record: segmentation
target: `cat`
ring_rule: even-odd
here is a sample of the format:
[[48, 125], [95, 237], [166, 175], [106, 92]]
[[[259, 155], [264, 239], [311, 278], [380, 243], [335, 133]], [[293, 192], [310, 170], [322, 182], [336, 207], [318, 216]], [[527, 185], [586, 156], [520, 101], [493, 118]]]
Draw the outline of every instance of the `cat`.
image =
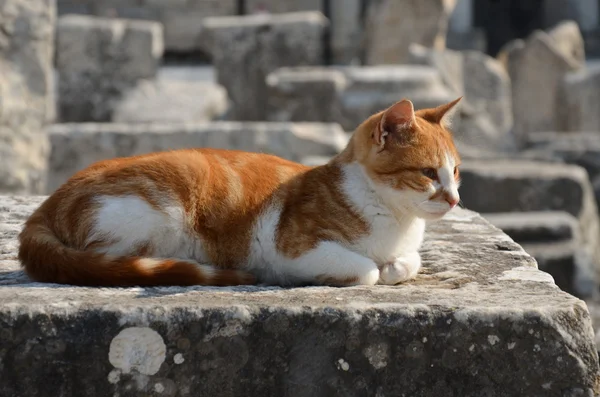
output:
[[419, 251], [427, 219], [439, 219], [459, 203], [459, 157], [448, 127], [450, 117], [461, 97], [454, 101], [436, 108], [415, 111], [412, 102], [405, 99], [370, 117], [356, 129], [344, 150], [325, 165], [310, 167], [265, 154], [204, 148], [179, 150], [101, 161], [77, 173], [46, 200], [27, 220], [20, 235], [19, 259], [27, 274], [35, 281], [87, 286], [228, 285], [266, 284], [286, 286], [299, 285], [321, 285], [340, 286], [384, 284], [393, 285], [414, 278], [421, 266]]

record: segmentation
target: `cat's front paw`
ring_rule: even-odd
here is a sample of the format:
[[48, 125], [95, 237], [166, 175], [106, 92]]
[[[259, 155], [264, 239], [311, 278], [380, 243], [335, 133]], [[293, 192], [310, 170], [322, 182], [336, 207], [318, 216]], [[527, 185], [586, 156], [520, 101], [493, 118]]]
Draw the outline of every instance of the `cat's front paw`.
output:
[[380, 273], [379, 284], [390, 285], [394, 285], [414, 278], [418, 272], [421, 266], [420, 254], [416, 253], [411, 254], [399, 257], [393, 262], [384, 264], [380, 269]]

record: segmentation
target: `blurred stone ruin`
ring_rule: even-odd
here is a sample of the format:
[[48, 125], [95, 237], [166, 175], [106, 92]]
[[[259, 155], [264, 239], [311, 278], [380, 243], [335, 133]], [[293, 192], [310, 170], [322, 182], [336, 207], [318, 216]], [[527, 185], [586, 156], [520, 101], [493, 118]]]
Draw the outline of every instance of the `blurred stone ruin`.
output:
[[600, 230], [598, 212], [600, 197], [600, 62], [600, 31], [597, 0], [70, 0], [44, 1], [30, 0], [6, 0], [0, 6], [0, 195], [50, 194], [72, 174], [98, 160], [185, 147], [210, 147], [268, 152], [311, 165], [323, 163], [340, 151], [359, 121], [405, 97], [411, 99], [417, 108], [436, 106], [460, 96], [465, 97], [452, 125], [463, 159], [461, 197], [466, 208], [476, 211], [519, 243], [554, 280], [561, 289], [585, 300], [600, 331]]

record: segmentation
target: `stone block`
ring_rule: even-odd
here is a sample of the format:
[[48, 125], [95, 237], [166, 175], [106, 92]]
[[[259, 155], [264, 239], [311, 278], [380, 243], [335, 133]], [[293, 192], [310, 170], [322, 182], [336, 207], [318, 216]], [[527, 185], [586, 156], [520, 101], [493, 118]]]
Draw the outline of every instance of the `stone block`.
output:
[[211, 121], [223, 118], [228, 110], [229, 104], [226, 90], [218, 84], [201, 81], [190, 81], [166, 80], [142, 80], [115, 105], [112, 121], [119, 123], [152, 122], [174, 123]]
[[0, 256], [0, 327], [3, 331], [0, 352], [0, 372], [0, 395], [60, 396], [75, 390], [82, 395], [207, 395], [255, 396], [408, 395], [431, 396], [453, 395], [470, 396], [492, 395], [515, 396], [591, 396], [597, 393], [598, 360], [589, 313], [584, 302], [558, 289], [548, 275], [537, 270], [534, 260], [502, 232], [471, 211], [456, 210], [445, 219], [429, 226], [422, 251], [424, 271], [413, 281], [397, 286], [335, 288], [319, 287], [293, 288], [261, 287], [84, 288], [35, 283], [26, 278], [16, 264], [16, 237], [23, 221], [44, 198], [40, 197], [0, 197]]
[[52, 191], [66, 181], [71, 175], [97, 161], [118, 157], [123, 157], [167, 150], [198, 147], [206, 147], [270, 153], [294, 161], [299, 161], [307, 155], [327, 156], [334, 155], [341, 151], [347, 143], [348, 137], [337, 124], [308, 123], [257, 123], [215, 122], [213, 123], [186, 123], [124, 124], [110, 123], [56, 124], [48, 128], [52, 148], [49, 164], [48, 189]]
[[552, 36], [542, 31], [535, 31], [526, 41], [518, 40], [507, 44], [499, 56], [505, 63], [512, 81], [512, 101], [514, 120], [514, 130], [521, 142], [525, 141], [528, 133], [543, 131], [555, 131], [562, 130], [564, 116], [563, 107], [560, 97], [563, 80], [567, 73], [581, 68], [580, 59], [567, 54], [563, 45], [554, 40]]
[[162, 29], [160, 24], [155, 22], [100, 18], [76, 15], [60, 17], [57, 28], [56, 68], [59, 74], [59, 103], [60, 117], [62, 121], [110, 121], [115, 103], [141, 79], [155, 77], [163, 50]]
[[[268, 119], [275, 121], [299, 121], [314, 120], [318, 118], [339, 123], [347, 131], [352, 131], [365, 119], [374, 113], [386, 108], [403, 97], [411, 98], [416, 108], [437, 106], [457, 98], [444, 85], [438, 73], [431, 67], [408, 65], [390, 66], [288, 68], [279, 70], [271, 74], [267, 79], [269, 98]], [[318, 94], [314, 94], [313, 89], [317, 89]]]
[[306, 11], [322, 11], [323, 5], [323, 0], [245, 0], [245, 6], [247, 14], [262, 13], [270, 13], [275, 14]]
[[408, 59], [408, 51], [410, 44], [415, 43], [438, 49], [444, 49], [450, 16], [457, 0], [373, 0], [368, 2], [365, 32], [365, 59], [367, 64], [396, 64], [405, 63]]
[[54, 76], [52, 65], [54, 49], [54, 31], [56, 10], [54, 1], [30, 0], [8, 0], [0, 2], [0, 193], [42, 193], [44, 189], [47, 158], [49, 147], [48, 139], [44, 132], [44, 125], [53, 120], [54, 88], [53, 82]]
[[585, 282], [585, 280], [579, 280], [578, 275], [585, 272], [585, 262], [581, 263], [578, 254], [580, 248], [579, 227], [577, 219], [570, 214], [558, 211], [543, 211], [539, 212], [505, 213], [485, 214], [486, 219], [509, 235], [516, 242], [522, 246], [524, 250], [535, 258], [540, 269], [551, 274], [558, 286], [566, 292], [579, 295], [579, 291], [589, 291], [590, 293], [587, 297], [593, 296], [596, 291], [595, 284], [585, 285], [577, 285], [578, 282]]
[[600, 131], [600, 64], [595, 64], [576, 72], [566, 74], [563, 82], [562, 103], [564, 107], [560, 113], [563, 117], [563, 128], [560, 130], [569, 131]]
[[326, 68], [312, 67], [314, 68], [281, 68], [268, 75], [266, 80], [268, 92], [267, 107], [267, 120], [272, 121], [302, 121], [339, 122], [343, 120], [340, 99], [349, 83], [346, 75], [342, 70]]
[[445, 85], [457, 96], [464, 96], [457, 115], [453, 121], [453, 129], [458, 140], [484, 148], [498, 150], [502, 149], [507, 150], [512, 149], [516, 146], [512, 132], [513, 121], [512, 110], [511, 84], [509, 76], [499, 61], [485, 54], [474, 51], [467, 51], [437, 50], [425, 47], [418, 44], [412, 44], [409, 48], [409, 63], [419, 65], [425, 65], [435, 68], [439, 73]]
[[584, 66], [586, 59], [584, 41], [582, 34], [578, 25], [575, 21], [569, 20], [558, 24], [548, 31], [549, 36], [552, 39], [557, 50], [562, 53], [564, 57], [571, 60], [580, 68]]
[[577, 165], [584, 168], [587, 172], [593, 187], [597, 205], [600, 209], [600, 135], [596, 132], [591, 132], [587, 133], [583, 132], [572, 133], [550, 132], [542, 132], [529, 135], [527, 144], [528, 150], [524, 151], [523, 155], [533, 159], [540, 159]]
[[480, 161], [465, 161], [461, 169], [461, 198], [467, 208], [483, 213], [546, 211], [564, 211], [578, 219], [581, 245], [580, 260], [581, 266], [578, 270], [576, 285], [582, 289], [577, 292], [583, 296], [591, 294], [590, 286], [596, 286], [596, 280], [600, 279], [600, 233], [597, 207], [592, 187], [585, 169], [575, 165], [548, 163], [512, 159], [508, 160]]
[[328, 25], [327, 19], [319, 12], [302, 12], [274, 15], [265, 14], [249, 16], [213, 18], [206, 18], [203, 23], [216, 70], [218, 82], [226, 88], [233, 103], [231, 118], [235, 120], [256, 121], [266, 120], [266, 107], [267, 95], [266, 78], [268, 74], [281, 67], [288, 66], [304, 66], [321, 64], [323, 59], [323, 42], [322, 37]]

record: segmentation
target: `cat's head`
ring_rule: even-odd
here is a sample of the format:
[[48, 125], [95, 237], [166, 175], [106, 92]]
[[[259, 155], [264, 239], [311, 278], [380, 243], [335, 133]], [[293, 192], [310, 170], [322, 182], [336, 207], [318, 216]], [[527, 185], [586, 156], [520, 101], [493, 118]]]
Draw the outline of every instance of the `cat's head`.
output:
[[395, 104], [386, 110], [373, 116], [359, 126], [352, 140], [354, 159], [361, 163], [375, 190], [385, 204], [392, 209], [412, 213], [421, 218], [430, 219], [440, 218], [459, 203], [459, 172], [460, 158], [454, 144], [451, 132], [448, 129], [449, 121], [460, 99], [435, 108], [415, 111], [412, 103], [405, 99]]

